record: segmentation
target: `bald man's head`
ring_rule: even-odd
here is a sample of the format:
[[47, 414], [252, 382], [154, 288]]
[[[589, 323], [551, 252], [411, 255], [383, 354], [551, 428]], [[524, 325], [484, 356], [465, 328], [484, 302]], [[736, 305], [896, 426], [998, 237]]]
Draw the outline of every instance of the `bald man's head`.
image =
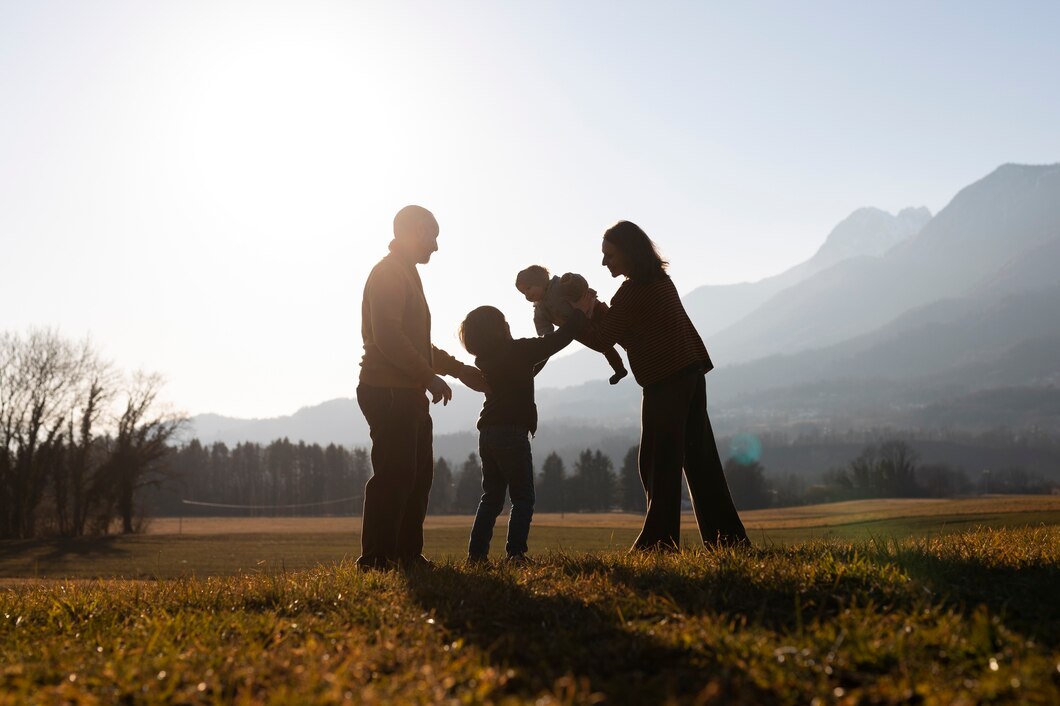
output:
[[394, 218], [393, 226], [395, 239], [399, 248], [417, 263], [426, 264], [437, 249], [437, 240], [439, 233], [439, 226], [433, 214], [428, 210], [418, 205], [409, 205], [398, 211]]

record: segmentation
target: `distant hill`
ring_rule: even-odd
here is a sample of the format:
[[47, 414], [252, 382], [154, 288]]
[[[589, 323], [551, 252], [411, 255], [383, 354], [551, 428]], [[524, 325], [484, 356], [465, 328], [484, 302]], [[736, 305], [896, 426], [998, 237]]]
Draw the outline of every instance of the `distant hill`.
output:
[[686, 309], [704, 338], [709, 339], [716, 333], [739, 321], [780, 292], [826, 269], [851, 258], [880, 256], [900, 243], [917, 234], [931, 219], [931, 212], [925, 207], [905, 209], [894, 215], [876, 208], [867, 207], [856, 210], [834, 228], [812, 258], [779, 274], [756, 282], [730, 285], [707, 285], [694, 290], [683, 298]]
[[1060, 335], [1060, 285], [1005, 295], [944, 300], [912, 310], [873, 332], [830, 346], [785, 356], [779, 355], [728, 368], [714, 378], [713, 392], [721, 402], [762, 390], [832, 380], [909, 381], [929, 377], [932, 385], [949, 384], [969, 389], [1012, 384], [1048, 384], [1050, 375], [1060, 375], [1060, 347], [1055, 356], [1043, 357], [1040, 365], [1030, 365], [1028, 360], [1005, 362], [1024, 344], [1040, 339], [1039, 346], [1047, 346], [1048, 337]]
[[820, 348], [872, 331], [909, 310], [942, 299], [967, 296], [1002, 272], [1003, 267], [1060, 236], [1060, 165], [1038, 166], [1006, 165], [962, 191], [917, 234], [879, 257], [859, 257], [845, 260], [784, 290], [745, 318], [710, 338], [710, 349], [717, 364], [737, 363], [776, 354]]
[[[185, 433], [186, 438], [196, 438], [205, 443], [220, 441], [230, 445], [246, 441], [265, 443], [281, 438], [323, 444], [366, 445], [370, 441], [367, 425], [355, 399], [339, 398], [310, 407], [305, 407], [290, 415], [264, 419], [236, 419], [210, 414], [194, 416]], [[597, 443], [621, 430], [626, 435], [639, 425], [640, 388], [628, 381], [619, 386], [611, 386], [604, 382], [592, 382], [571, 388], [539, 390], [537, 400], [542, 423], [538, 440], [554, 438], [559, 450], [578, 447], [580, 438]], [[471, 441], [455, 443], [455, 448], [466, 457], [462, 449], [475, 447], [478, 438], [474, 432], [483, 396], [458, 385], [448, 406], [433, 405], [431, 409], [436, 439], [464, 434]], [[445, 451], [450, 456], [457, 451]]]
[[[186, 439], [196, 438], [207, 444], [222, 442], [230, 447], [246, 442], [265, 444], [284, 437], [311, 443], [368, 447], [370, 443], [367, 427], [354, 399], [335, 399], [314, 407], [304, 408], [294, 415], [260, 420], [239, 420], [211, 415], [195, 416], [185, 434]], [[559, 454], [570, 471], [583, 449], [602, 449], [616, 464], [620, 464], [629, 448], [637, 443], [639, 436], [639, 424], [634, 415], [610, 425], [594, 420], [550, 417], [541, 427], [533, 442], [535, 460], [539, 468], [545, 457], [554, 452]], [[478, 435], [474, 428], [474, 420], [459, 422], [448, 416], [451, 410], [435, 406], [432, 410], [435, 427], [434, 449], [436, 458], [446, 458], [455, 468], [478, 449]]]
[[[349, 445], [365, 445], [369, 438], [368, 426], [354, 398], [337, 398], [314, 406], [304, 407], [291, 415], [258, 419], [238, 419], [209, 414], [194, 416], [185, 434], [188, 438], [196, 437], [205, 443], [220, 441], [230, 444], [245, 441], [263, 443], [286, 437], [290, 439], [322, 444], [335, 443]], [[453, 400], [445, 407], [439, 405], [432, 412], [436, 433], [441, 434], [467, 430], [474, 426], [481, 403], [481, 395], [459, 386], [454, 388]]]

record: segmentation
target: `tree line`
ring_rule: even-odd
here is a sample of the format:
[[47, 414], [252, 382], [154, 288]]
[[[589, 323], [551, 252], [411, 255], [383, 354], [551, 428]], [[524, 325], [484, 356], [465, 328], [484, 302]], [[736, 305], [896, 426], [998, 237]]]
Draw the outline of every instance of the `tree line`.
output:
[[[845, 467], [827, 469], [815, 481], [799, 475], [770, 476], [762, 463], [734, 456], [725, 462], [725, 473], [736, 508], [746, 510], [876, 498], [940, 498], [974, 494], [1049, 494], [1057, 487], [1039, 474], [1016, 467], [1002, 468], [971, 477], [963, 470], [942, 464], [922, 464], [913, 448], [903, 440], [891, 439], [866, 445]], [[598, 450], [583, 450], [569, 473], [557, 453], [549, 454], [536, 476], [536, 511], [547, 512], [623, 511], [644, 512], [645, 498], [637, 464], [638, 446], [630, 447], [617, 471], [610, 458]], [[456, 470], [444, 459], [437, 460], [430, 507], [434, 513], [474, 513], [481, 493], [481, 465], [473, 453]], [[683, 497], [688, 505], [687, 487], [682, 487]]]
[[[241, 443], [232, 448], [221, 442], [205, 445], [196, 438], [174, 450], [167, 461], [167, 484], [145, 490], [145, 505], [150, 514], [162, 516], [223, 515], [271, 516], [276, 515], [346, 515], [362, 513], [364, 486], [372, 472], [367, 449], [292, 442], [285, 438], [267, 444]], [[544, 512], [567, 512], [624, 510], [644, 511], [644, 495], [636, 466], [636, 448], [632, 448], [617, 472], [611, 459], [599, 450], [584, 450], [569, 473], [558, 453], [547, 456], [536, 480], [537, 510]], [[472, 454], [456, 468], [446, 458], [437, 458], [428, 511], [433, 514], [470, 514], [476, 510], [481, 493], [482, 470], [478, 455]]]
[[143, 488], [162, 480], [163, 461], [170, 453], [169, 442], [185, 420], [167, 410], [157, 401], [162, 382], [158, 376], [139, 372], [126, 375], [101, 358], [89, 341], [74, 343], [49, 330], [31, 330], [24, 335], [0, 331], [0, 538], [28, 539], [43, 534], [70, 536], [105, 533], [117, 528], [126, 533], [136, 531], [138, 520], [137, 496]]
[[915, 451], [904, 440], [891, 439], [866, 445], [858, 455], [845, 466], [825, 470], [814, 483], [792, 473], [781, 477], [770, 477], [760, 462], [730, 458], [725, 465], [726, 476], [735, 503], [739, 509], [753, 509], [823, 503], [872, 498], [941, 498], [975, 494], [1047, 494], [1055, 491], [1056, 485], [1037, 473], [1014, 466], [984, 471], [972, 477], [962, 469], [938, 463], [921, 463]]
[[359, 515], [362, 509], [364, 485], [372, 473], [368, 452], [362, 448], [349, 449], [333, 444], [323, 447], [318, 444], [294, 443], [285, 438], [267, 444], [241, 443], [232, 448], [221, 442], [204, 445], [196, 438], [174, 450], [168, 462], [171, 479], [167, 485], [149, 492], [146, 503], [152, 514], [163, 516], [192, 515], [228, 515], [237, 514], [251, 516], [294, 515]]
[[[195, 439], [178, 447], [173, 444], [185, 419], [159, 404], [160, 377], [142, 373], [124, 374], [102, 359], [89, 342], [73, 343], [48, 330], [32, 330], [24, 335], [0, 332], [0, 538], [29, 538], [49, 533], [65, 536], [136, 531], [144, 515], [240, 514], [345, 515], [361, 513], [364, 486], [372, 473], [367, 450], [278, 440], [269, 444], [205, 445]], [[748, 509], [885, 497], [947, 497], [975, 493], [1050, 493], [1057, 488], [1039, 474], [1016, 467], [983, 470], [973, 476], [947, 465], [922, 463], [906, 441], [889, 439], [869, 443], [846, 465], [825, 470], [814, 483], [794, 473], [774, 478], [759, 462], [735, 456], [726, 462], [726, 475], [737, 508]], [[645, 503], [634, 445], [618, 466], [600, 450], [583, 450], [569, 470], [556, 452], [546, 456], [535, 479], [538, 512], [643, 512]], [[458, 465], [437, 458], [429, 511], [435, 514], [474, 513], [481, 493], [481, 465], [473, 453]], [[1014, 448], [1029, 443], [1042, 444], [1041, 434], [1001, 435], [995, 440]]]
[[[599, 450], [584, 449], [569, 472], [562, 458], [555, 451], [546, 457], [535, 479], [535, 510], [541, 512], [605, 512], [615, 510], [642, 512], [645, 508], [645, 498], [637, 466], [637, 447], [633, 447], [626, 454], [620, 468], [616, 469], [612, 460]], [[444, 457], [436, 460], [434, 481], [431, 492], [429, 511], [436, 514], [469, 514], [475, 512], [481, 493], [481, 464], [477, 455], [473, 453], [455, 469]]]

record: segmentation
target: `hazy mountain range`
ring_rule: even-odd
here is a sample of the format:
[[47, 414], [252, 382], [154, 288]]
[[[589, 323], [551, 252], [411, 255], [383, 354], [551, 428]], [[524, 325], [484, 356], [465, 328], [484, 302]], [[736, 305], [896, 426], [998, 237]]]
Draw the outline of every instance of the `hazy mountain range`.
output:
[[[934, 217], [924, 208], [910, 208], [893, 215], [871, 208], [859, 209], [835, 226], [812, 259], [760, 282], [698, 288], [685, 296], [686, 307], [705, 339], [718, 368], [708, 376], [711, 413], [719, 432], [818, 424], [832, 428], [880, 425], [980, 428], [1033, 426], [1060, 433], [1060, 197], [1060, 165], [1033, 166], [1008, 164], [963, 189]], [[552, 362], [538, 378], [540, 417], [554, 428], [580, 429], [574, 438], [601, 439], [622, 429], [625, 439], [637, 425], [640, 389], [628, 379], [613, 389], [604, 382], [608, 366], [599, 354], [584, 351]], [[194, 433], [204, 440], [269, 440], [281, 436], [321, 442], [366, 443], [368, 433], [354, 400], [334, 400], [287, 417], [265, 420], [234, 420], [205, 414], [193, 419]], [[448, 408], [435, 410], [435, 429], [441, 435], [472, 431], [480, 400], [476, 394], [460, 388]]]
[[[782, 292], [841, 262], [854, 258], [880, 256], [899, 243], [918, 233], [931, 218], [931, 212], [925, 207], [904, 209], [896, 216], [879, 209], [866, 207], [859, 209], [838, 224], [831, 232], [813, 257], [779, 274], [756, 282], [725, 285], [705, 285], [690, 292], [683, 300], [689, 314], [711, 349], [715, 362], [719, 363], [713, 340], [716, 334], [729, 328], [747, 317]], [[539, 376], [539, 387], [561, 387], [578, 384], [593, 377], [608, 374], [609, 368], [600, 355], [588, 350], [553, 361]]]

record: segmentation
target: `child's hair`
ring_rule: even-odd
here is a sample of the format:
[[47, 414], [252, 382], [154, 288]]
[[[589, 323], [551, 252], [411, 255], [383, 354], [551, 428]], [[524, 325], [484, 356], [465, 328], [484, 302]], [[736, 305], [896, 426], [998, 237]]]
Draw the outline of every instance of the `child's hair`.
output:
[[535, 285], [546, 286], [550, 279], [550, 274], [548, 269], [539, 265], [531, 265], [518, 273], [515, 282], [516, 287], [521, 291], [526, 287]]
[[502, 312], [494, 307], [490, 306], [481, 306], [468, 313], [459, 328], [458, 333], [459, 339], [466, 350], [473, 355], [479, 355], [500, 341], [504, 340], [506, 332], [506, 321]]

